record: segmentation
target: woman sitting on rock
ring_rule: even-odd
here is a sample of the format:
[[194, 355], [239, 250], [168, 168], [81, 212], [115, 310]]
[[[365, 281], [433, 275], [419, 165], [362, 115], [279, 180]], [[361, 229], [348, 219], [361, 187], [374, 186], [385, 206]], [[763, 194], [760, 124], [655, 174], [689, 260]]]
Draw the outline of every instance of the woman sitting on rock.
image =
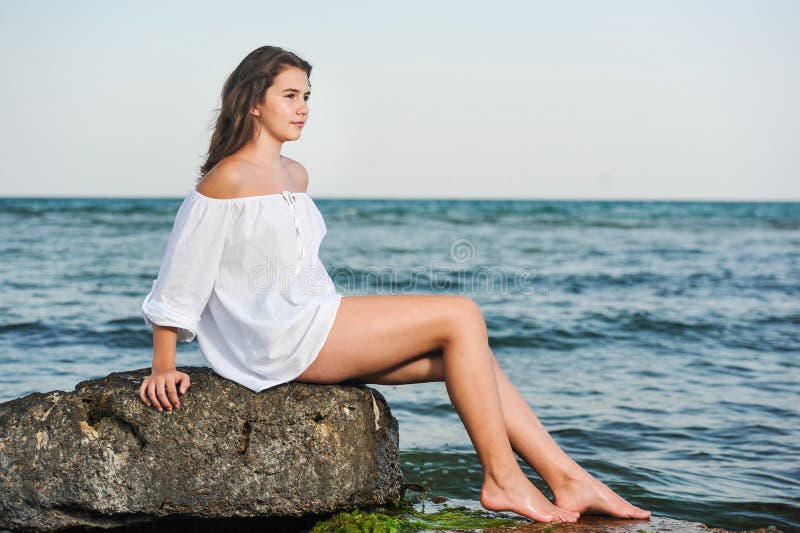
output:
[[[553, 440], [499, 366], [489, 346], [487, 330], [480, 308], [471, 298], [453, 295], [373, 295], [342, 297], [319, 259], [318, 250], [328, 228], [307, 190], [309, 177], [302, 164], [280, 154], [283, 143], [299, 139], [309, 113], [311, 65], [291, 52], [267, 45], [251, 52], [228, 77], [223, 87], [221, 107], [199, 183], [185, 198], [177, 212], [158, 275], [141, 307], [147, 324], [153, 329], [153, 370], [138, 389], [142, 402], [159, 410], [180, 408], [179, 396], [190, 388], [190, 377], [175, 367], [176, 341], [189, 342], [197, 336], [201, 353], [215, 372], [256, 392], [289, 381], [325, 383], [401, 384], [442, 381], [474, 445], [484, 473], [480, 502], [489, 511], [511, 511], [540, 522], [575, 522], [581, 513], [600, 513], [620, 517], [647, 519], [650, 513], [628, 503], [570, 459]], [[516, 462], [515, 451], [544, 479], [555, 497], [552, 504], [529, 480]]]

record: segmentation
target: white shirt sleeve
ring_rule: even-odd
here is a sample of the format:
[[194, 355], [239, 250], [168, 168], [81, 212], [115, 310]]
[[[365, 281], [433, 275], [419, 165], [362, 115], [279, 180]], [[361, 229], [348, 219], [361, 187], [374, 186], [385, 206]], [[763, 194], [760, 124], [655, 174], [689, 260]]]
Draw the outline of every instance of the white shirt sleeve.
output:
[[228, 203], [222, 202], [210, 202], [196, 195], [190, 195], [183, 202], [177, 212], [157, 278], [153, 281], [152, 286], [141, 307], [146, 325], [152, 330], [153, 324], [178, 328], [178, 342], [191, 342], [196, 336], [200, 317], [209, 299], [216, 280], [232, 217]]

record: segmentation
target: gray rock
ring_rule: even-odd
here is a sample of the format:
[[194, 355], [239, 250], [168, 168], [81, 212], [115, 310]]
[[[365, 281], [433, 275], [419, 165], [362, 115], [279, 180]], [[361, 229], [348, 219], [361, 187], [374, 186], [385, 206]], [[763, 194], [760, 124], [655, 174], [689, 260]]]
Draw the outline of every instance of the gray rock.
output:
[[381, 393], [362, 385], [319, 385], [287, 383], [257, 394], [202, 367], [181, 367], [191, 377], [192, 387], [181, 397], [181, 410], [159, 412], [141, 403], [137, 389], [150, 369], [113, 373], [104, 378], [79, 383], [73, 392], [35, 393], [0, 405], [0, 527], [15, 530], [54, 530], [72, 526], [109, 527], [151, 523], [162, 518], [314, 517], [349, 509], [391, 505], [400, 500], [402, 477], [398, 455], [398, 425]]

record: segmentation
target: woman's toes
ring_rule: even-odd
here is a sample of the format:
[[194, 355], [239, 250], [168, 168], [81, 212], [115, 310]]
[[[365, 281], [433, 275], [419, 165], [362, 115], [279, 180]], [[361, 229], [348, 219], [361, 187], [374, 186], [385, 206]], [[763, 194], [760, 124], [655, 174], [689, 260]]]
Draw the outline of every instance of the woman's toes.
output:
[[560, 514], [565, 522], [576, 522], [579, 516], [579, 513], [574, 512], [562, 509], [560, 513]]

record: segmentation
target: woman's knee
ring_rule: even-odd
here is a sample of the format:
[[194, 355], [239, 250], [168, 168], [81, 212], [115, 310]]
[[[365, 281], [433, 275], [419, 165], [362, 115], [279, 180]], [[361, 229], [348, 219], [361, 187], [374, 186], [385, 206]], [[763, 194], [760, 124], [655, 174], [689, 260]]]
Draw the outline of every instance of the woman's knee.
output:
[[473, 336], [478, 337], [488, 342], [488, 332], [484, 317], [479, 305], [471, 298], [463, 296], [451, 296], [450, 306], [449, 321], [449, 331], [448, 342], [468, 336]]

